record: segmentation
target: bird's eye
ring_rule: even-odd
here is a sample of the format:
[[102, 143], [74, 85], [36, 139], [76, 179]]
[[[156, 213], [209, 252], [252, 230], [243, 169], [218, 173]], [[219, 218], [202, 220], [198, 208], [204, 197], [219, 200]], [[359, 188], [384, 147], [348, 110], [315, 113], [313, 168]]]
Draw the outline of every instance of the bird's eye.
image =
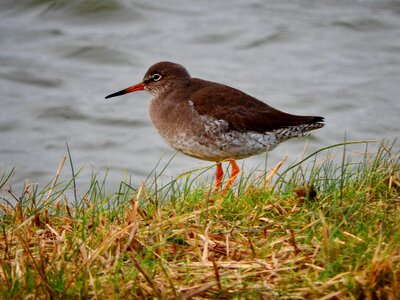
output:
[[153, 74], [151, 77], [152, 81], [158, 81], [163, 77], [161, 75], [156, 73], [157, 74]]

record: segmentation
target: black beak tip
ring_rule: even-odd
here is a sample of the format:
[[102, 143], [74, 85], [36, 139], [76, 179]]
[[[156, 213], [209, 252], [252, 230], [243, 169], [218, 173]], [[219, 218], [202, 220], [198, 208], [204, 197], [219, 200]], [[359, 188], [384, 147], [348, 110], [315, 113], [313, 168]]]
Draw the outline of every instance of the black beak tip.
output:
[[126, 94], [126, 91], [124, 90], [119, 91], [117, 92], [106, 96], [105, 99], [107, 99], [118, 96]]

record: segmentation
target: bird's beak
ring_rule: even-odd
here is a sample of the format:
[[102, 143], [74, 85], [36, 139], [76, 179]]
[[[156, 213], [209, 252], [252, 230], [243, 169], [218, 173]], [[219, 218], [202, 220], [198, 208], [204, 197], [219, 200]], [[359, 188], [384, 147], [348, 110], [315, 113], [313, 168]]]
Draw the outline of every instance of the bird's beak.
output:
[[144, 82], [142, 82], [135, 85], [122, 90], [109, 95], [104, 98], [106, 99], [114, 97], [123, 95], [129, 93], [141, 90], [144, 90], [145, 88]]

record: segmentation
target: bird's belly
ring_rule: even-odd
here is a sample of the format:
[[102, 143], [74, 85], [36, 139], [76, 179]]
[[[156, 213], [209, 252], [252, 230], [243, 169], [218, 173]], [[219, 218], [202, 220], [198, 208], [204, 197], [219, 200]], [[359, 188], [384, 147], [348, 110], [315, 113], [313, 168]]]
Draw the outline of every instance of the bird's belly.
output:
[[268, 151], [275, 147], [279, 142], [277, 139], [276, 134], [272, 132], [264, 134], [249, 132], [244, 133], [235, 131], [230, 131], [228, 132], [219, 134], [218, 136], [206, 135], [195, 135], [182, 132], [178, 134], [164, 138], [168, 144], [178, 151], [192, 157], [210, 161], [221, 161], [227, 159], [241, 159]]

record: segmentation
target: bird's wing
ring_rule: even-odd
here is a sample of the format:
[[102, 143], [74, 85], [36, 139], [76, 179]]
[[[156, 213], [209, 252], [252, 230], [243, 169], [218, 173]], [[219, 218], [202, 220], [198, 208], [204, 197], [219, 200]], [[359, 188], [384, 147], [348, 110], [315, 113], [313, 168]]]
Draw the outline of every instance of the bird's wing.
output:
[[278, 129], [312, 123], [323, 122], [323, 118], [311, 116], [299, 116], [286, 113], [278, 110], [270, 106], [259, 100], [231, 87], [215, 83], [208, 82], [208, 84], [198, 84], [198, 88], [193, 93], [191, 99], [194, 109], [201, 115], [206, 115], [219, 120], [224, 120], [229, 124], [229, 128], [239, 131], [245, 131], [247, 130], [262, 133], [273, 131]]

